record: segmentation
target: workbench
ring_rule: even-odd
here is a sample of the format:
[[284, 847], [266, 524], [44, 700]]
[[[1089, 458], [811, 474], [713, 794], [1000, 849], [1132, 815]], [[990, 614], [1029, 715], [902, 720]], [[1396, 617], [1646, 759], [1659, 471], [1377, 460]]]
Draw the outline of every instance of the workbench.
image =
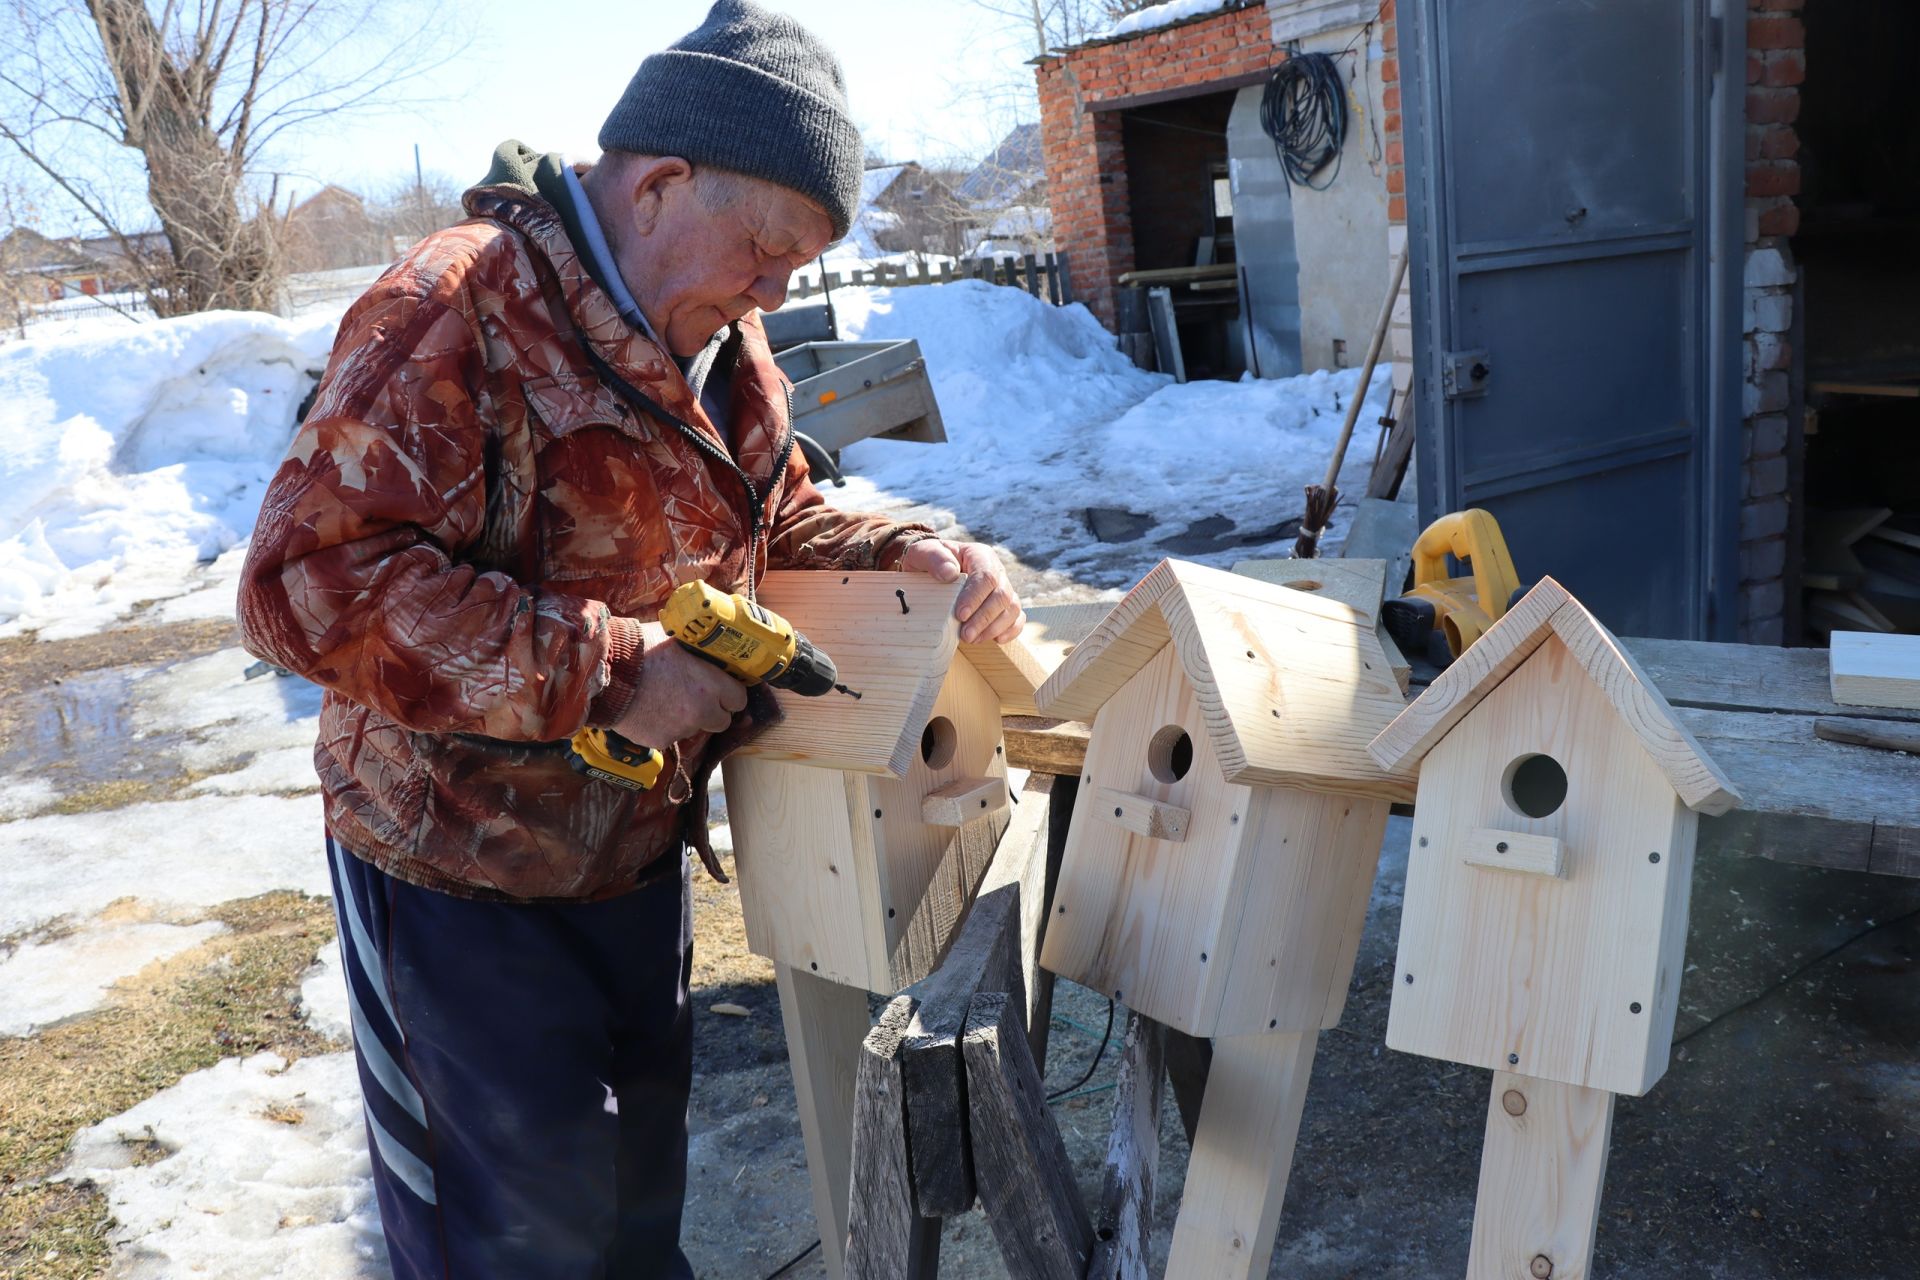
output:
[[[1911, 732], [1920, 727], [1920, 711], [1844, 706], [1831, 700], [1827, 651], [1651, 639], [1624, 639], [1623, 643], [1711, 756], [1727, 772], [1742, 797], [1740, 809], [1700, 823], [1700, 848], [1799, 864], [1920, 878], [1920, 756], [1820, 740], [1815, 735], [1816, 720], [1842, 719], [1861, 728]], [[1084, 763], [1088, 725], [1017, 715], [1004, 720], [1009, 764], [1041, 773], [1077, 776]], [[1031, 612], [1061, 642], [1078, 641], [1074, 632], [1090, 611], [1074, 614], [1042, 608]]]

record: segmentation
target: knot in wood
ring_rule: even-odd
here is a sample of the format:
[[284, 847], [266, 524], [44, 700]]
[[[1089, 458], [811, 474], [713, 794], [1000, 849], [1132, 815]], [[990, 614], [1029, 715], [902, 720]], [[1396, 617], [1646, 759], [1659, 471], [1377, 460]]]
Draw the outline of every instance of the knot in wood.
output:
[[1549, 1280], [1553, 1272], [1553, 1265], [1551, 1261], [1545, 1254], [1534, 1256], [1529, 1265], [1529, 1273], [1536, 1280]]
[[1517, 1090], [1510, 1089], [1504, 1092], [1502, 1099], [1502, 1106], [1508, 1114], [1517, 1117], [1524, 1114], [1527, 1109], [1527, 1100], [1524, 1094]]

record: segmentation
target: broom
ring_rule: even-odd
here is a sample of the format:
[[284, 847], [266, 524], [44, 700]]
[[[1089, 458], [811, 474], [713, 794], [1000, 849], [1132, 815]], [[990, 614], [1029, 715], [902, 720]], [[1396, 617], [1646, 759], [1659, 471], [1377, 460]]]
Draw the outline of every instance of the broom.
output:
[[1389, 327], [1395, 302], [1400, 292], [1407, 266], [1407, 254], [1404, 250], [1395, 263], [1391, 283], [1375, 327], [1362, 369], [1360, 381], [1346, 412], [1344, 424], [1323, 483], [1306, 485], [1306, 514], [1294, 547], [1293, 558], [1306, 559], [1317, 557], [1319, 540], [1325, 533], [1338, 498], [1336, 482]]

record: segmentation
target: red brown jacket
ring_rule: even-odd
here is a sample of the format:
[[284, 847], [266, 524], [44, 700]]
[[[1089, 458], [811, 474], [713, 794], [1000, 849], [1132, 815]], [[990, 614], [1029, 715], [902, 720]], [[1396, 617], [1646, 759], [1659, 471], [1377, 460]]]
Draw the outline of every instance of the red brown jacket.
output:
[[[792, 441], [789, 391], [755, 315], [737, 324], [728, 447], [667, 353], [625, 323], [569, 243], [558, 212], [533, 192], [505, 184], [468, 192], [470, 220], [421, 242], [346, 313], [311, 410], [268, 491], [240, 584], [239, 613], [246, 648], [326, 688], [316, 753], [328, 828], [342, 844], [397, 878], [469, 897], [588, 900], [624, 892], [685, 838], [704, 838], [704, 803], [682, 805], [713, 764], [705, 737], [668, 752], [675, 779], [641, 794], [582, 777], [568, 766], [562, 745], [584, 725], [612, 725], [628, 707], [641, 661], [638, 622], [652, 620], [675, 585], [698, 578], [739, 591], [768, 567], [889, 569], [925, 530], [826, 507]], [[636, 409], [633, 392], [665, 408], [683, 427]]]

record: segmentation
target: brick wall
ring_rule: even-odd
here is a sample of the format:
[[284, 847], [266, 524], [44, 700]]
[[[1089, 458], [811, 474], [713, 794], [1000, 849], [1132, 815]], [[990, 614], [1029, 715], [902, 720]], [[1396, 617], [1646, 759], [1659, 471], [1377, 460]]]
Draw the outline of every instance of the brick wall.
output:
[[1799, 211], [1793, 199], [1801, 189], [1796, 122], [1805, 72], [1805, 35], [1799, 16], [1805, 0], [1748, 0], [1746, 82], [1746, 245], [1743, 325], [1745, 394], [1744, 487], [1740, 534], [1741, 590], [1740, 639], [1749, 643], [1778, 644], [1784, 642], [1784, 574], [1787, 561], [1791, 495], [1789, 489], [1791, 327], [1796, 266], [1788, 240], [1799, 228]]
[[1036, 68], [1055, 245], [1069, 255], [1075, 295], [1110, 327], [1114, 325], [1113, 292], [1117, 277], [1135, 266], [1130, 202], [1120, 110], [1149, 96], [1212, 92], [1252, 82], [1283, 58], [1272, 43], [1269, 17], [1263, 4], [1251, 4], [1127, 39], [1086, 46], [1040, 59]]

